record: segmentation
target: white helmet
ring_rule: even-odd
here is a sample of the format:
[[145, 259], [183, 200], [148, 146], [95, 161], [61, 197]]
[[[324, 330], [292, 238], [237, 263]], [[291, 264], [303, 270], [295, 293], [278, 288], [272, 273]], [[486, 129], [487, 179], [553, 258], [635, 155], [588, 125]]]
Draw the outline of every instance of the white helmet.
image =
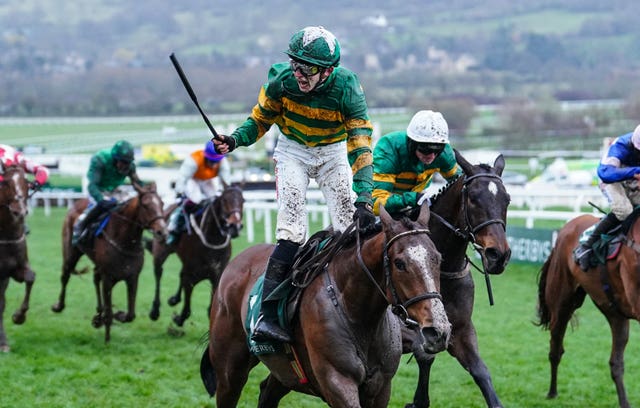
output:
[[448, 124], [440, 112], [436, 112], [429, 110], [423, 110], [416, 113], [411, 120], [407, 128], [407, 136], [414, 141], [420, 143], [436, 143], [447, 144], [449, 143], [448, 132]]
[[635, 149], [640, 150], [640, 125], [638, 125], [635, 129], [632, 136], [631, 141], [632, 139], [632, 143]]

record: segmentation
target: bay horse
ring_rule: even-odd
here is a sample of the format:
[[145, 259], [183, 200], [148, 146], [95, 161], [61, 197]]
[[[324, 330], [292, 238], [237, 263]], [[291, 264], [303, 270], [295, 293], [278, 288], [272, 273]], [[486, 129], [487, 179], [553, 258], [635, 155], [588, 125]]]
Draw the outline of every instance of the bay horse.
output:
[[29, 194], [29, 185], [23, 168], [19, 166], [6, 166], [0, 176], [0, 352], [9, 352], [10, 348], [4, 328], [3, 317], [6, 303], [5, 294], [10, 278], [25, 283], [25, 295], [21, 304], [12, 316], [12, 321], [19, 325], [26, 321], [26, 315], [29, 308], [30, 296], [35, 277], [35, 273], [31, 268], [28, 258], [25, 221], [28, 211], [27, 201]]
[[320, 397], [329, 405], [335, 407], [387, 407], [391, 389], [391, 379], [398, 367], [401, 355], [400, 321], [390, 310], [398, 311], [421, 333], [421, 344], [430, 354], [444, 349], [448, 341], [450, 328], [439, 292], [439, 271], [440, 255], [431, 240], [428, 229], [429, 209], [425, 203], [416, 222], [405, 218], [395, 221], [381, 205], [380, 216], [382, 230], [360, 242], [360, 236], [336, 250], [300, 294], [297, 317], [292, 323], [293, 343], [285, 346], [295, 357], [296, 370], [286, 354], [252, 354], [248, 346], [245, 328], [249, 303], [259, 303], [255, 296], [250, 296], [254, 284], [263, 273], [274, 246], [269, 244], [256, 245], [245, 250], [232, 260], [222, 274], [211, 308], [209, 342], [201, 362], [201, 376], [209, 394], [216, 395], [216, 407], [235, 407], [252, 368], [262, 361], [271, 372], [262, 383], [258, 407], [275, 407], [283, 396], [292, 390]]
[[[465, 253], [470, 243], [480, 256], [489, 294], [489, 301], [493, 303], [491, 289], [487, 274], [501, 274], [505, 269], [511, 256], [511, 252], [506, 233], [507, 209], [511, 199], [500, 177], [506, 163], [500, 154], [492, 165], [486, 164], [472, 165], [454, 148], [456, 160], [464, 174], [432, 197], [430, 227], [435, 245], [442, 255], [441, 272], [441, 291], [446, 312], [452, 327], [451, 339], [447, 350], [470, 374], [481, 391], [487, 405], [493, 408], [502, 406], [493, 384], [489, 370], [479, 354], [477, 334], [471, 318], [474, 304], [474, 283], [470, 270], [470, 261]], [[430, 406], [429, 391], [429, 374], [436, 357], [413, 345], [415, 337], [414, 332], [403, 327], [403, 353], [414, 353], [419, 368], [418, 382], [412, 403], [407, 404], [405, 408], [422, 408]]]
[[612, 338], [612, 345], [609, 363], [611, 376], [615, 384], [620, 407], [626, 408], [630, 407], [624, 384], [624, 353], [629, 337], [629, 319], [640, 321], [640, 235], [640, 224], [637, 209], [623, 224], [623, 231], [628, 229], [623, 238], [616, 257], [601, 265], [597, 265], [584, 272], [574, 261], [572, 251], [577, 247], [579, 238], [584, 230], [598, 222], [598, 217], [585, 214], [572, 219], [560, 229], [555, 245], [541, 269], [538, 279], [538, 299], [537, 312], [540, 326], [550, 331], [550, 345], [549, 358], [551, 370], [551, 379], [547, 397], [551, 399], [557, 397], [558, 367], [564, 352], [563, 341], [567, 327], [575, 311], [581, 307], [587, 294], [606, 319], [610, 327]]
[[[181, 328], [191, 313], [191, 296], [195, 285], [205, 279], [209, 279], [213, 293], [218, 284], [221, 273], [228, 264], [232, 251], [231, 239], [238, 237], [239, 233], [242, 228], [242, 220], [244, 200], [242, 189], [236, 185], [227, 185], [223, 183], [224, 189], [218, 197], [213, 197], [205, 200], [199, 205], [200, 209], [191, 215], [189, 222], [189, 233], [183, 233], [174, 245], [167, 245], [164, 239], [154, 239], [147, 246], [153, 256], [153, 260], [155, 280], [155, 294], [149, 317], [155, 321], [160, 317], [160, 284], [163, 272], [163, 265], [169, 255], [175, 252], [178, 256], [182, 264], [178, 289], [176, 293], [168, 299], [168, 304], [173, 307], [181, 301], [181, 294], [184, 293], [184, 302], [182, 312], [173, 317], [173, 322]], [[167, 221], [176, 204], [165, 210], [165, 220]]]
[[[157, 237], [164, 239], [168, 235], [167, 226], [162, 213], [163, 203], [157, 192], [155, 182], [143, 185], [133, 184], [137, 195], [121, 203], [110, 212], [107, 220], [103, 221], [101, 232], [93, 238], [93, 243], [72, 245], [73, 224], [89, 204], [88, 198], [76, 201], [66, 214], [62, 229], [63, 259], [61, 282], [62, 286], [58, 301], [51, 308], [57, 314], [65, 309], [66, 287], [72, 274], [78, 274], [75, 268], [80, 258], [86, 254], [94, 264], [94, 283], [97, 299], [97, 312], [91, 321], [95, 329], [105, 325], [105, 342], [110, 342], [110, 330], [113, 318], [123, 323], [135, 320], [135, 305], [139, 275], [144, 261], [143, 230], [148, 229]], [[128, 306], [126, 311], [112, 312], [112, 291], [115, 284], [120, 281], [126, 281]]]

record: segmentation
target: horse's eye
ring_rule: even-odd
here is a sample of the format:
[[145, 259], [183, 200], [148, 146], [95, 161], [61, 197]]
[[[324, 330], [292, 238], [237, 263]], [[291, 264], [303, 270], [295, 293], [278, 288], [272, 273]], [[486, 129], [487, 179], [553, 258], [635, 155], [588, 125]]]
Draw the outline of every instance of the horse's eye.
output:
[[394, 262], [395, 267], [400, 270], [403, 271], [406, 269], [406, 265], [405, 265], [404, 261], [403, 261], [399, 259], [395, 259]]

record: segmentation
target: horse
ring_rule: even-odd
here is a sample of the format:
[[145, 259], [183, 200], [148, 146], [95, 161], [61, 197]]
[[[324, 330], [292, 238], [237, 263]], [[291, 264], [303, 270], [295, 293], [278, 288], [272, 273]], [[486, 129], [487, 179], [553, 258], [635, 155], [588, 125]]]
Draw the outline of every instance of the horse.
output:
[[[221, 274], [228, 263], [232, 253], [231, 238], [237, 238], [242, 227], [242, 217], [244, 200], [242, 190], [238, 185], [225, 185], [220, 196], [205, 200], [200, 206], [200, 210], [190, 216], [190, 225], [191, 233], [182, 235], [175, 245], [167, 245], [165, 240], [157, 239], [148, 242], [147, 248], [153, 255], [154, 272], [156, 285], [154, 298], [149, 316], [151, 320], [157, 320], [160, 315], [160, 283], [163, 272], [163, 265], [169, 255], [175, 252], [181, 261], [180, 279], [177, 293], [168, 299], [168, 304], [173, 307], [181, 301], [181, 293], [184, 293], [184, 304], [181, 314], [173, 316], [173, 322], [181, 328], [191, 313], [191, 295], [196, 284], [205, 279], [209, 279], [213, 292], [217, 286]], [[171, 213], [176, 206], [175, 205], [166, 210], [164, 215], [167, 222]]]
[[289, 353], [253, 354], [248, 347], [245, 328], [249, 303], [259, 303], [258, 296], [249, 296], [255, 283], [263, 273], [274, 246], [270, 244], [253, 245], [235, 257], [224, 270], [213, 299], [210, 318], [209, 343], [201, 361], [201, 377], [210, 396], [216, 395], [216, 406], [220, 408], [236, 406], [251, 369], [261, 361], [269, 368], [271, 374], [262, 382], [258, 407], [276, 407], [280, 399], [291, 390], [321, 397], [331, 407], [386, 407], [390, 397], [391, 379], [398, 367], [401, 355], [400, 320], [390, 312], [397, 312], [421, 334], [422, 346], [429, 352], [435, 353], [445, 348], [449, 338], [450, 328], [439, 291], [439, 270], [440, 256], [429, 236], [428, 224], [429, 210], [425, 203], [416, 222], [405, 218], [395, 221], [382, 207], [380, 212], [381, 230], [361, 239], [357, 232], [355, 244], [348, 231], [341, 236], [347, 238], [306, 282], [300, 295], [296, 317], [292, 323], [293, 343], [284, 346]]
[[575, 311], [581, 307], [587, 295], [607, 319], [612, 337], [612, 347], [609, 362], [611, 376], [615, 384], [620, 407], [626, 408], [630, 407], [624, 384], [624, 353], [629, 337], [629, 319], [640, 320], [640, 275], [639, 271], [640, 259], [640, 225], [637, 210], [623, 224], [623, 235], [618, 243], [619, 248], [616, 256], [605, 263], [592, 267], [585, 272], [575, 262], [572, 254], [583, 231], [597, 222], [598, 218], [592, 215], [583, 214], [567, 222], [559, 231], [556, 243], [542, 267], [538, 279], [538, 302], [537, 307], [538, 325], [550, 331], [550, 345], [549, 358], [551, 370], [551, 379], [547, 397], [551, 399], [557, 397], [558, 367], [564, 352], [563, 341], [567, 327]]
[[26, 320], [26, 315], [29, 308], [30, 296], [35, 277], [35, 273], [31, 268], [28, 258], [25, 221], [28, 211], [27, 201], [29, 194], [29, 185], [23, 168], [19, 166], [6, 166], [0, 176], [0, 352], [9, 352], [10, 348], [4, 328], [3, 316], [6, 303], [5, 294], [10, 278], [25, 283], [25, 295], [21, 304], [12, 316], [12, 320], [15, 324], [22, 325]]
[[[65, 309], [66, 287], [72, 274], [79, 274], [75, 268], [80, 258], [86, 254], [94, 264], [94, 283], [97, 299], [97, 312], [92, 319], [92, 324], [96, 329], [105, 326], [105, 343], [110, 342], [110, 330], [113, 319], [125, 323], [135, 320], [135, 303], [137, 292], [138, 278], [144, 262], [144, 250], [142, 244], [143, 230], [148, 229], [160, 240], [167, 237], [167, 226], [162, 213], [163, 203], [157, 192], [155, 182], [143, 185], [133, 184], [137, 195], [121, 203], [108, 213], [108, 219], [101, 222], [98, 235], [93, 238], [93, 245], [80, 243], [72, 245], [73, 224], [89, 204], [88, 199], [77, 200], [67, 213], [62, 227], [63, 248], [63, 260], [61, 280], [62, 288], [57, 302], [51, 308], [57, 314]], [[128, 308], [126, 312], [120, 311], [113, 313], [112, 306], [112, 289], [118, 281], [125, 281], [127, 289]]]
[[[507, 266], [511, 253], [506, 234], [506, 218], [510, 197], [502, 181], [501, 176], [505, 163], [503, 156], [499, 155], [492, 166], [488, 164], [472, 165], [454, 148], [456, 160], [465, 174], [441, 189], [432, 199], [430, 226], [436, 247], [442, 255], [441, 274], [441, 291], [447, 316], [452, 326], [451, 340], [447, 350], [470, 374], [481, 391], [488, 407], [502, 407], [501, 403], [493, 385], [489, 371], [479, 354], [477, 335], [471, 318], [474, 304], [474, 283], [470, 270], [470, 261], [466, 254], [469, 242], [480, 256], [489, 294], [489, 301], [493, 303], [488, 274], [501, 274]], [[414, 345], [415, 335], [412, 331], [403, 329], [403, 353], [414, 353], [419, 368], [418, 382], [412, 403], [406, 404], [406, 408], [421, 408], [430, 406], [429, 391], [429, 375], [435, 356], [424, 352], [421, 347]]]

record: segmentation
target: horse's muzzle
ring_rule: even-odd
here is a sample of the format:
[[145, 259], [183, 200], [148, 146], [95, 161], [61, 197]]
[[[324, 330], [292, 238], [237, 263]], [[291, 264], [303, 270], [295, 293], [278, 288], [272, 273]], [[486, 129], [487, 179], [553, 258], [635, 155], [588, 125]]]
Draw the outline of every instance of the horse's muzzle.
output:
[[426, 353], [431, 354], [435, 354], [445, 350], [447, 348], [450, 335], [450, 330], [441, 330], [435, 327], [426, 327], [421, 330], [421, 336], [423, 340], [423, 344], [422, 347]]
[[494, 248], [487, 248], [483, 254], [483, 260], [484, 268], [487, 273], [496, 275], [501, 274], [505, 270], [508, 263], [510, 259], [511, 253], [510, 249], [504, 252], [498, 250]]

